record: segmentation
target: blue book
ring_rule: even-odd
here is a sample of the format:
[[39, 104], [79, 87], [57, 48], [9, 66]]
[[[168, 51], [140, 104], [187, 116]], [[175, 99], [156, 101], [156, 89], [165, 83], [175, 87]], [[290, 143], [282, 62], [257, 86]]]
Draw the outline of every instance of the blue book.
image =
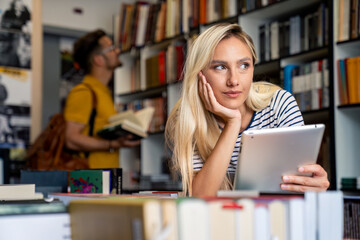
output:
[[288, 91], [288, 92], [292, 93], [292, 83], [293, 69], [299, 66], [295, 65], [288, 65], [284, 67], [284, 77], [283, 86], [284, 90]]

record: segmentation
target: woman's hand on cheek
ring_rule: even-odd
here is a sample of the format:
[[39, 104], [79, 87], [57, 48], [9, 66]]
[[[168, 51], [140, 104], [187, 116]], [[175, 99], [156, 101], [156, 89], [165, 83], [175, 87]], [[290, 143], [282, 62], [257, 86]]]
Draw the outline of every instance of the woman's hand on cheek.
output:
[[199, 78], [200, 78], [198, 82], [199, 86], [199, 94], [204, 104], [206, 109], [211, 112], [218, 116], [219, 116], [227, 122], [233, 119], [240, 120], [241, 120], [241, 115], [239, 110], [230, 109], [225, 107], [218, 102], [209, 83], [207, 82], [206, 78], [202, 72], [199, 73]]
[[314, 191], [319, 192], [327, 190], [330, 184], [328, 180], [326, 171], [318, 164], [311, 164], [307, 165], [304, 165], [297, 170], [301, 173], [308, 173], [312, 176], [283, 176], [282, 179], [284, 183], [281, 184], [281, 188], [284, 190], [296, 192]]

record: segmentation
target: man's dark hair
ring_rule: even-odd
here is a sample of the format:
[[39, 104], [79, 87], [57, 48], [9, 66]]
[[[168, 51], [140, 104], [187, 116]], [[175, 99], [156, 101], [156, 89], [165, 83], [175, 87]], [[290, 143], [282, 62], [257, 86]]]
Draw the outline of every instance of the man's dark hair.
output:
[[99, 29], [86, 34], [86, 35], [80, 38], [74, 43], [73, 58], [75, 62], [79, 65], [79, 67], [85, 71], [85, 73], [89, 73], [91, 69], [92, 64], [91, 62], [91, 58], [95, 52], [100, 50], [101, 47], [99, 43], [99, 39], [104, 36], [106, 36], [106, 34], [103, 30]]

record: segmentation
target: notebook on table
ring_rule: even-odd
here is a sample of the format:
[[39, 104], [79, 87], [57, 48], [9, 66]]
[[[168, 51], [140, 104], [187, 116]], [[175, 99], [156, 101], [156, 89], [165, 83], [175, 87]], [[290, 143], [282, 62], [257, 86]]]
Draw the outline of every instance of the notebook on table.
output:
[[299, 166], [316, 163], [325, 127], [324, 124], [309, 125], [283, 128], [252, 130], [245, 130], [242, 134], [238, 163], [234, 181], [234, 190], [255, 190], [261, 193], [287, 193], [280, 188], [283, 175], [301, 175], [297, 170]]

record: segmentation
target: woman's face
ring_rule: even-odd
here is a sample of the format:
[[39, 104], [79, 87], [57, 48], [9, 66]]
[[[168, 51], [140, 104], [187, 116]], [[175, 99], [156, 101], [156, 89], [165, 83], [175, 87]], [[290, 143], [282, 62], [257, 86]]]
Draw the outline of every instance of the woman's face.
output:
[[252, 54], [248, 46], [236, 37], [230, 37], [230, 38], [222, 40], [215, 49], [214, 55], [208, 67], [202, 72], [211, 86], [218, 102], [225, 107], [232, 109], [240, 109], [243, 105], [248, 96], [253, 78], [254, 67]]

